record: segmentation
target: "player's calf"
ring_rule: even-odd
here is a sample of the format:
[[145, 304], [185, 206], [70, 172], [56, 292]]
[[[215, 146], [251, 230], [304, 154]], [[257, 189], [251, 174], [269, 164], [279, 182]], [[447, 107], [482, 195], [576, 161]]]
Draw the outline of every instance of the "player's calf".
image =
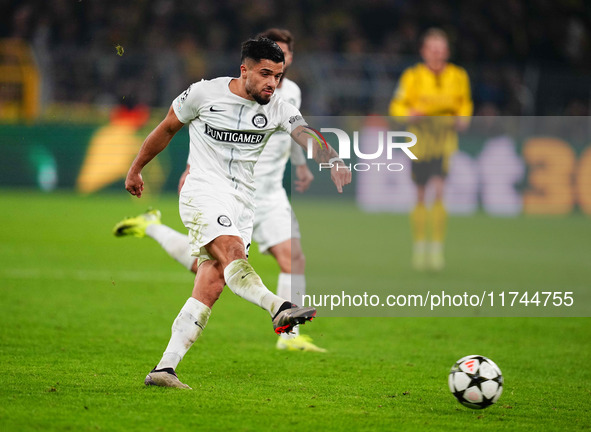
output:
[[286, 301], [268, 290], [252, 266], [244, 259], [238, 259], [229, 263], [224, 270], [224, 278], [228, 286], [235, 294], [268, 311], [271, 316], [275, 316], [281, 307]]

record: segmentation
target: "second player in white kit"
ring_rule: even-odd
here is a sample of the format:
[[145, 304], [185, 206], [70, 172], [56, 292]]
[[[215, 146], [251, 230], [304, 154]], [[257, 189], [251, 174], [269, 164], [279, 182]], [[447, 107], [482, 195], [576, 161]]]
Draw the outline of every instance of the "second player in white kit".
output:
[[[256, 206], [252, 238], [258, 245], [260, 251], [274, 256], [280, 268], [277, 286], [277, 295], [299, 305], [306, 289], [306, 283], [304, 274], [305, 259], [301, 249], [299, 226], [283, 185], [283, 180], [286, 162], [290, 158], [297, 176], [296, 189], [303, 193], [313, 179], [301, 147], [295, 143], [287, 133], [278, 131], [270, 137], [255, 166], [255, 202]], [[160, 224], [159, 214], [153, 211], [134, 218], [127, 218], [115, 227], [115, 235], [132, 235], [140, 237], [147, 235], [155, 239], [174, 258], [190, 270], [196, 272], [198, 262], [192, 254], [188, 236], [179, 233], [165, 225]], [[315, 345], [309, 336], [300, 334], [299, 325], [289, 333], [280, 334], [276, 347], [282, 349], [325, 352], [325, 350]], [[293, 52], [293, 37], [289, 31], [281, 29], [270, 29], [259, 35], [276, 41], [285, 54], [286, 70], [291, 63]], [[274, 94], [299, 109], [301, 105], [301, 91], [293, 81], [283, 77]], [[180, 186], [184, 186], [186, 175], [190, 172], [188, 167], [181, 177]], [[183, 94], [177, 99], [187, 98], [190, 91]]]
[[[255, 221], [253, 239], [258, 243], [260, 252], [267, 252], [269, 248], [291, 238], [300, 238], [299, 226], [293, 214], [287, 194], [283, 186], [283, 178], [287, 161], [291, 158], [292, 164], [296, 166], [301, 166], [307, 164], [301, 147], [291, 141], [291, 137], [286, 132], [276, 132], [271, 138], [262, 153], [255, 167], [256, 201]], [[275, 93], [279, 97], [299, 109], [301, 105], [301, 92], [298, 86], [291, 80], [284, 78]]]
[[[254, 166], [271, 133], [280, 130], [288, 131], [301, 147], [307, 145], [305, 124], [297, 108], [273, 95], [283, 73], [284, 55], [276, 43], [265, 38], [246, 41], [243, 45], [239, 78], [222, 78], [196, 83], [174, 101], [165, 119], [148, 135], [130, 168], [125, 183], [126, 190], [139, 198], [143, 191], [142, 169], [169, 144], [171, 139], [188, 122], [190, 126], [190, 172], [181, 192], [180, 205], [181, 216], [190, 234], [192, 253], [200, 258], [192, 294], [173, 323], [170, 341], [160, 361], [144, 380], [147, 385], [190, 388], [178, 380], [175, 370], [179, 363], [206, 326], [212, 307], [219, 297], [225, 283], [235, 294], [269, 311], [276, 334], [288, 332], [295, 326], [311, 319], [316, 315], [315, 309], [299, 307], [269, 291], [246, 258], [252, 222], [254, 191]], [[351, 180], [351, 173], [330, 146], [312, 149], [317, 163], [331, 163], [331, 178], [340, 193]]]

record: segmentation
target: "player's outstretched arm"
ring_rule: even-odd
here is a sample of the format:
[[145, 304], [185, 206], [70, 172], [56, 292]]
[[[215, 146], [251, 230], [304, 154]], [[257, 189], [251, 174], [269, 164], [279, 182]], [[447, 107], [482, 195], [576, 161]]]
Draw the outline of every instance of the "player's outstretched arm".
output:
[[[342, 188], [351, 182], [352, 176], [351, 172], [341, 159], [336, 151], [330, 145], [326, 144], [323, 146], [313, 146], [313, 159], [319, 164], [331, 164], [331, 179], [337, 188], [338, 192], [342, 194]], [[306, 132], [305, 126], [297, 126], [291, 133], [292, 138], [305, 150], [307, 150], [307, 144], [309, 136]]]
[[169, 144], [173, 136], [182, 128], [183, 124], [178, 119], [171, 106], [166, 117], [148, 136], [143, 143], [138, 154], [132, 164], [128, 172], [125, 183], [125, 187], [131, 194], [140, 198], [144, 187], [144, 183], [141, 174], [142, 169], [158, 154]]

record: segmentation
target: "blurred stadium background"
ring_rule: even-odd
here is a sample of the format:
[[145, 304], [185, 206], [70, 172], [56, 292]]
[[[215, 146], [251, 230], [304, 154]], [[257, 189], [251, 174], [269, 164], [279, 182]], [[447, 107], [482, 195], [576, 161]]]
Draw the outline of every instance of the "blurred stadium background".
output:
[[[365, 0], [219, 0], [215, 1], [173, 0], [0, 0], [0, 304], [0, 357], [6, 372], [0, 380], [0, 424], [7, 430], [89, 430], [261, 430], [286, 427], [343, 430], [560, 430], [589, 428], [590, 332], [589, 315], [591, 180], [591, 2], [583, 0]], [[452, 61], [469, 71], [476, 115], [469, 130], [460, 136], [460, 150], [452, 164], [446, 197], [450, 212], [473, 215], [449, 218], [448, 267], [440, 274], [414, 272], [410, 265], [411, 238], [406, 214], [415, 200], [408, 172], [390, 176], [359, 172], [339, 204], [326, 175], [318, 175], [309, 192], [292, 200], [303, 231], [309, 293], [349, 290], [482, 290], [577, 291], [578, 311], [529, 309], [533, 315], [566, 315], [572, 318], [476, 318], [478, 311], [464, 310], [461, 318], [382, 319], [333, 317], [314, 321], [309, 333], [331, 353], [323, 358], [276, 352], [265, 314], [225, 291], [199, 347], [190, 352], [180, 371], [199, 390], [189, 395], [143, 388], [141, 382], [169, 336], [170, 323], [193, 280], [151, 240], [115, 239], [109, 232], [116, 221], [152, 205], [161, 209], [166, 223], [179, 230], [177, 181], [186, 164], [189, 132], [184, 127], [168, 148], [144, 172], [147, 188], [142, 200], [131, 199], [123, 188], [124, 175], [147, 133], [162, 119], [172, 100], [193, 81], [238, 73], [240, 42], [271, 26], [289, 28], [296, 38], [294, 63], [287, 75], [302, 87], [302, 111], [311, 123], [333, 116], [361, 125], [361, 133], [373, 134], [369, 115], [384, 116], [402, 70], [417, 61], [420, 33], [436, 25], [451, 36]], [[498, 362], [506, 376], [506, 392], [497, 406], [479, 414], [460, 409], [446, 388], [448, 368], [461, 356], [478, 352]], [[254, 251], [251, 257], [264, 280], [275, 289], [276, 263]]]
[[[122, 193], [123, 178], [144, 137], [160, 121], [174, 97], [195, 81], [223, 75], [237, 75], [240, 42], [271, 26], [290, 28], [296, 39], [294, 63], [288, 74], [303, 90], [302, 113], [314, 124], [329, 116], [352, 119], [385, 114], [401, 71], [418, 61], [419, 35], [432, 26], [442, 27], [450, 36], [453, 62], [467, 68], [476, 113], [468, 132], [460, 136], [460, 150], [452, 162], [446, 199], [452, 213], [474, 213], [481, 209], [496, 215], [591, 213], [591, 4], [582, 0], [561, 0], [441, 1], [427, 0], [316, 1], [256, 0], [247, 3], [237, 0], [195, 2], [166, 0], [120, 1], [83, 1], [0, 0], [0, 173], [0, 188], [32, 188], [44, 191], [65, 190], [86, 194], [106, 189]], [[367, 211], [405, 212], [412, 208], [414, 196], [408, 170], [399, 175], [386, 176], [376, 172], [360, 173], [345, 194]], [[176, 192], [178, 177], [185, 165], [189, 132], [183, 129], [164, 153], [145, 172], [149, 192]], [[325, 176], [319, 176], [307, 196], [324, 195], [332, 189]], [[285, 184], [291, 184], [287, 167]]]
[[[23, 83], [38, 71], [40, 83], [38, 116], [42, 119], [54, 119], [60, 106], [65, 107], [66, 118], [73, 116], [70, 104], [83, 104], [108, 108], [127, 100], [153, 107], [164, 107], [191, 82], [204, 78], [236, 74], [236, 60], [240, 42], [269, 26], [286, 27], [295, 34], [297, 59], [289, 75], [304, 88], [304, 112], [309, 115], [362, 115], [385, 112], [397, 78], [402, 69], [416, 60], [419, 36], [427, 27], [438, 26], [450, 33], [453, 49], [453, 61], [466, 67], [470, 75], [477, 114], [496, 112], [505, 115], [587, 115], [589, 111], [589, 72], [591, 68], [591, 4], [582, 0], [502, 0], [493, 4], [485, 1], [377, 0], [362, 2], [347, 0], [304, 1], [300, 2], [257, 0], [245, 4], [236, 0], [200, 2], [163, 0], [120, 2], [110, 0], [98, 2], [60, 0], [49, 2], [39, 0], [19, 1], [3, 0], [0, 35], [3, 39], [3, 68], [18, 63], [25, 67], [20, 85], [8, 87], [9, 73], [3, 73], [2, 118], [27, 117], [28, 110], [16, 110], [14, 96], [22, 93]], [[18, 40], [31, 48], [35, 59], [28, 64], [18, 53], [23, 52]], [[117, 44], [126, 50], [121, 58], [115, 55]]]
[[[223, 75], [236, 76], [240, 42], [270, 26], [289, 28], [296, 37], [295, 62], [288, 74], [303, 90], [302, 112], [307, 116], [384, 115], [402, 69], [418, 61], [418, 40], [423, 30], [436, 25], [449, 32], [452, 48], [452, 61], [466, 68], [470, 76], [476, 116], [588, 116], [591, 99], [591, 3], [580, 0], [544, 1], [503, 0], [499, 2], [473, 1], [393, 0], [300, 2], [257, 0], [245, 4], [240, 1], [197, 2], [164, 0], [124, 2], [108, 1], [3, 1], [0, 22], [0, 131], [1, 137], [0, 186], [37, 187], [43, 189], [76, 188], [83, 193], [120, 185], [131, 155], [173, 100], [192, 81]], [[185, 145], [175, 145], [152, 170], [154, 189], [173, 190], [184, 163]], [[89, 159], [89, 143], [117, 135], [120, 157], [109, 160], [111, 167], [103, 177], [88, 184], [95, 171], [84, 171], [82, 164], [101, 163], [108, 153]], [[587, 146], [590, 128], [584, 120], [582, 137], [554, 146], [573, 160], [568, 176], [576, 178]], [[525, 192], [534, 158], [524, 162], [523, 176], [515, 180]], [[475, 158], [481, 153], [466, 137], [459, 145]], [[515, 141], [516, 152], [524, 159], [522, 147], [529, 136], [521, 130], [521, 137]], [[583, 195], [574, 189], [586, 181], [574, 179], [568, 194]], [[117, 119], [132, 119], [125, 131], [116, 127]], [[589, 162], [584, 162], [580, 171], [589, 172]], [[574, 199], [572, 209], [577, 209], [580, 199]], [[177, 139], [186, 143], [186, 134]]]

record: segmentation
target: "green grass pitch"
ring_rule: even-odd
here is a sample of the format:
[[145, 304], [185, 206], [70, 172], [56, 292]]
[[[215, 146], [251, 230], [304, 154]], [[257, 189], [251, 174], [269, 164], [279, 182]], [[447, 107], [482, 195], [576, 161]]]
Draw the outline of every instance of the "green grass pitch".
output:
[[[166, 223], [181, 230], [176, 197], [130, 199], [125, 192], [84, 197], [66, 193], [46, 193], [0, 190], [0, 363], [0, 430], [5, 431], [112, 431], [405, 430], [445, 431], [454, 430], [589, 430], [591, 426], [591, 320], [587, 318], [372, 318], [320, 317], [303, 328], [328, 354], [275, 351], [275, 336], [267, 313], [226, 291], [214, 309], [208, 327], [177, 369], [181, 379], [195, 389], [191, 391], [144, 387], [143, 378], [157, 362], [169, 338], [171, 323], [192, 289], [192, 275], [166, 256], [152, 239], [114, 238], [109, 230], [121, 217], [142, 212], [150, 205], [161, 208]], [[364, 273], [367, 288], [386, 282], [408, 286], [430, 285], [448, 290], [471, 281], [508, 289], [530, 282], [541, 289], [564, 289], [570, 285], [591, 284], [590, 248], [591, 222], [586, 217], [494, 219], [483, 215], [450, 218], [447, 269], [439, 275], [415, 273], [409, 267], [410, 236], [405, 215], [364, 215], [352, 205], [305, 202], [297, 205], [308, 266], [310, 288], [331, 280], [328, 276]], [[460, 406], [447, 389], [447, 374], [454, 361], [467, 354], [481, 354], [494, 359], [504, 371], [505, 390], [497, 405], [478, 412]], [[277, 269], [273, 260], [254, 252], [251, 260], [271, 289], [275, 288]], [[332, 248], [350, 248], [351, 260], [335, 260], [328, 241], [316, 246], [313, 239], [333, 237]], [[376, 245], [355, 237], [356, 232], [391, 239]], [[392, 256], [388, 267], [373, 265], [372, 256]], [[528, 241], [515, 244], [516, 233]], [[358, 231], [347, 229], [357, 220]], [[388, 232], [375, 230], [388, 225]]]

